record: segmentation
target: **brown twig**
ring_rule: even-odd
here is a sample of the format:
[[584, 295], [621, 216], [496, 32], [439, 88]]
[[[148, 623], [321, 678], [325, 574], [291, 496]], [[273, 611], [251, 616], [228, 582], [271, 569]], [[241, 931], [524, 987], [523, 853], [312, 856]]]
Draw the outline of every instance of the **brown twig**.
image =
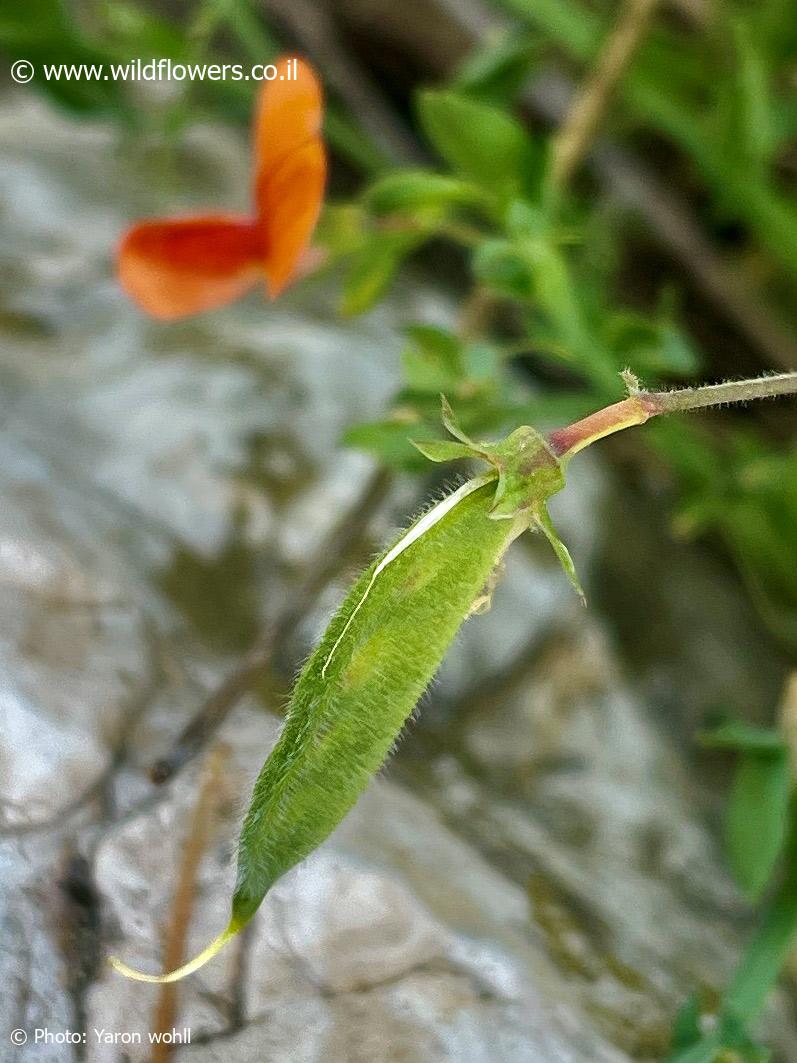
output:
[[170, 752], [151, 767], [150, 776], [153, 782], [161, 784], [170, 779], [204, 747], [242, 696], [247, 693], [295, 631], [319, 594], [364, 546], [371, 520], [385, 498], [392, 481], [391, 473], [381, 468], [372, 474], [357, 500], [334, 527], [322, 544], [301, 585], [285, 611], [269, 623], [242, 660], [211, 695], [182, 731]]
[[[779, 727], [788, 751], [793, 785], [797, 785], [797, 671], [792, 671], [787, 678], [782, 695], [779, 711]], [[797, 973], [797, 961], [794, 969]]]
[[[224, 765], [229, 755], [229, 748], [219, 743], [208, 755], [186, 839], [169, 921], [164, 934], [163, 952], [166, 969], [171, 970], [180, 966], [184, 960], [185, 945], [194, 905], [196, 878], [201, 860], [211, 837], [213, 816], [217, 801]], [[161, 985], [153, 1021], [153, 1032], [159, 1035], [172, 1030], [177, 1014], [177, 987], [175, 983], [166, 983]], [[150, 1063], [167, 1063], [175, 1046], [161, 1041], [153, 1045]]]
[[636, 52], [646, 33], [660, 0], [626, 0], [621, 16], [607, 39], [591, 73], [575, 97], [566, 118], [554, 139], [551, 178], [554, 187], [562, 188], [567, 185], [572, 175], [589, 150], [615, 89]]
[[670, 0], [669, 7], [681, 15], [696, 26], [702, 28], [709, 24], [715, 15], [714, 0]]
[[463, 304], [460, 313], [458, 328], [459, 335], [465, 340], [476, 340], [487, 331], [492, 313], [495, 309], [496, 303], [495, 295], [485, 287], [478, 285], [473, 288]]

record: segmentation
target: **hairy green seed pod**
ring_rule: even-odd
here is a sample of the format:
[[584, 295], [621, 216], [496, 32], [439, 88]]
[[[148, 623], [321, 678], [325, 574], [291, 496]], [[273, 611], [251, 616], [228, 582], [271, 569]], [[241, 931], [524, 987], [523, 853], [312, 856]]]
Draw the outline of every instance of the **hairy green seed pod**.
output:
[[255, 785], [252, 802], [241, 833], [233, 916], [247, 922], [272, 884], [326, 838], [348, 812], [381, 764], [438, 668], [446, 650], [518, 529], [516, 522], [489, 518], [496, 485], [491, 481], [470, 492], [375, 576], [376, 562], [357, 581], [297, 680], [283, 732]]
[[[456, 457], [464, 450], [494, 465], [490, 473], [470, 481], [418, 519], [385, 555], [368, 568], [354, 585], [297, 679], [281, 736], [259, 774], [240, 836], [237, 878], [229, 926], [202, 954], [178, 970], [159, 977], [140, 974], [113, 960], [124, 974], [148, 981], [173, 981], [202, 965], [253, 916], [267, 892], [282, 875], [313, 851], [339, 824], [383, 762], [442, 661], [446, 651], [513, 539], [532, 524], [546, 533], [566, 567], [573, 564], [550, 524], [544, 502], [565, 483], [560, 464], [541, 436], [532, 429], [520, 429], [501, 445], [472, 444], [460, 431]], [[423, 447], [437, 461], [447, 456], [430, 444]]]

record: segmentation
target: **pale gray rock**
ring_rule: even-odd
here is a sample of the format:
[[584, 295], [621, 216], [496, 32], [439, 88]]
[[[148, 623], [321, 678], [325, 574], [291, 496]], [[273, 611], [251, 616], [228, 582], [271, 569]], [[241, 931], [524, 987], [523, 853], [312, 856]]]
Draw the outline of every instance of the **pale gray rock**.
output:
[[[275, 886], [255, 919], [253, 935], [228, 949], [180, 987], [180, 1024], [191, 1026], [193, 1044], [180, 1050], [182, 1059], [279, 1059], [295, 1045], [300, 1059], [389, 1060], [396, 1058], [479, 1061], [503, 1057], [614, 1060], [624, 1058], [608, 1042], [583, 1032], [583, 1018], [563, 1001], [557, 972], [529, 940], [526, 896], [442, 824], [435, 813], [400, 788], [378, 779], [329, 842]], [[96, 853], [96, 880], [119, 938], [113, 945], [127, 960], [150, 970], [158, 969], [163, 920], [177, 872], [177, 841], [186, 833], [197, 773], [176, 783], [167, 801], [108, 833]], [[89, 1025], [145, 1031], [159, 992], [156, 987], [123, 981], [106, 969], [89, 992]], [[242, 793], [278, 730], [274, 723], [242, 709], [219, 736], [230, 752], [224, 771], [225, 793]], [[201, 948], [226, 922], [230, 878], [230, 846], [211, 844], [200, 874], [189, 951]], [[233, 1006], [238, 979], [244, 990], [244, 1022], [230, 1034], [224, 1019]], [[99, 1063], [115, 1058], [108, 1046], [95, 1045], [89, 1057]], [[237, 810], [217, 830], [219, 840], [236, 828]], [[130, 1046], [130, 1059], [146, 1059], [145, 1047]]]

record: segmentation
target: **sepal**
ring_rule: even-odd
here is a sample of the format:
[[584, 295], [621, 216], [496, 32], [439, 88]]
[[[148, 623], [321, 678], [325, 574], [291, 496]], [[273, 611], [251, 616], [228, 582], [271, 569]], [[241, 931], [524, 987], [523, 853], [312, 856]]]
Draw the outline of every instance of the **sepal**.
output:
[[582, 604], [586, 606], [586, 597], [575, 567], [572, 557], [564, 543], [558, 535], [545, 505], [541, 505], [534, 519], [534, 523], [545, 535], [549, 541], [561, 565], [571, 584], [581, 598]]
[[442, 463], [460, 459], [475, 457], [473, 448], [463, 443], [446, 440], [419, 441], [411, 440], [412, 445], [426, 457], [433, 462]]
[[496, 443], [478, 442], [471, 439], [461, 427], [447, 399], [441, 395], [442, 418], [443, 424], [456, 441], [428, 441], [413, 442], [417, 449], [432, 461], [442, 462], [464, 458], [472, 458], [482, 460], [495, 469], [498, 475], [493, 505], [490, 513], [491, 519], [513, 519], [525, 514], [531, 518], [548, 497], [562, 489], [565, 483], [562, 465], [543, 436], [532, 427], [524, 426], [515, 430], [505, 439]]

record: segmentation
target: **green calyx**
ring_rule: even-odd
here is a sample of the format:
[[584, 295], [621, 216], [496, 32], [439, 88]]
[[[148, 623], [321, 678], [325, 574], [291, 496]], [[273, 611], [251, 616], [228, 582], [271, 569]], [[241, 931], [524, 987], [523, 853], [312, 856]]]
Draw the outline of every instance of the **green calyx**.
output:
[[539, 431], [529, 426], [519, 427], [503, 440], [493, 443], [474, 441], [462, 430], [446, 397], [441, 395], [442, 422], [454, 440], [412, 441], [414, 446], [429, 460], [440, 463], [466, 458], [483, 460], [496, 471], [496, 488], [489, 517], [496, 520], [526, 518], [530, 527], [542, 531], [548, 539], [569, 580], [583, 601], [585, 597], [570, 554], [556, 532], [547, 510], [547, 500], [565, 486], [565, 475], [562, 463]]

